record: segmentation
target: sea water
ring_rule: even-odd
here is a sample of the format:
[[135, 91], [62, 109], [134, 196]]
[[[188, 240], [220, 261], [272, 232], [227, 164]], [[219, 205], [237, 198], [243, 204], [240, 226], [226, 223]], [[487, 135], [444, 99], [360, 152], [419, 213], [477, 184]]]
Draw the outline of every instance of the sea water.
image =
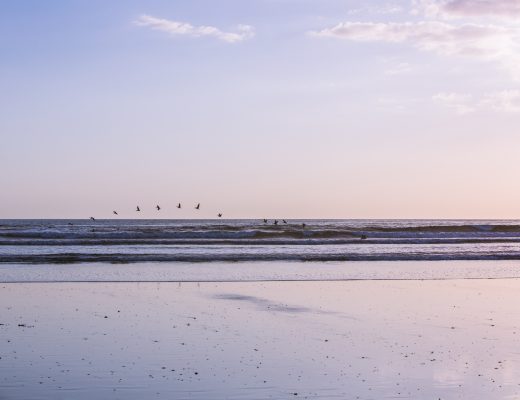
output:
[[273, 220], [137, 220], [115, 220], [0, 220], [0, 263], [35, 263], [42, 264], [99, 262], [122, 263], [150, 262], [279, 261], [380, 261], [433, 260], [520, 260], [520, 221], [514, 220], [289, 220], [285, 223], [281, 220], [275, 225]]

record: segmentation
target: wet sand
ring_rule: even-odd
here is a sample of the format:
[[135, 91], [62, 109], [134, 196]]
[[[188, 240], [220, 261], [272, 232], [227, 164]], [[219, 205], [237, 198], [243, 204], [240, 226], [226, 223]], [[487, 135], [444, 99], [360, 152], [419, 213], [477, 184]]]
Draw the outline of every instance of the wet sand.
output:
[[0, 264], [0, 283], [15, 282], [202, 282], [287, 281], [363, 280], [475, 279], [520, 278], [520, 262], [511, 260], [453, 260], [449, 261], [405, 261], [401, 262], [389, 261], [321, 262], [289, 262], [285, 261], [261, 262], [238, 262], [162, 263], [89, 263], [67, 264]]
[[520, 314], [518, 310], [520, 279], [491, 280], [399, 281], [171, 283], [0, 283], [0, 399], [284, 399], [288, 398], [355, 399], [409, 398], [418, 399], [520, 399]]

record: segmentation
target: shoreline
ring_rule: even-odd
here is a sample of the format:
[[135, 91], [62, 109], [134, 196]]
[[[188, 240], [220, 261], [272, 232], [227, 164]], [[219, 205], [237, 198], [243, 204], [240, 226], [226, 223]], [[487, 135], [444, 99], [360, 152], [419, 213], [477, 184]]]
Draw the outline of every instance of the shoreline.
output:
[[351, 262], [233, 262], [185, 263], [145, 263], [125, 264], [89, 263], [68, 265], [58, 264], [0, 264], [0, 283], [17, 282], [175, 282], [233, 282], [349, 281], [369, 280], [380, 281], [479, 279], [520, 279], [520, 262], [512, 260], [504, 261], [477, 260], [479, 261], [415, 261], [397, 262], [393, 261]]
[[322, 282], [326, 283], [337, 282], [435, 282], [458, 281], [481, 281], [520, 280], [520, 277], [491, 277], [481, 278], [477, 277], [457, 278], [415, 278], [361, 279], [303, 279], [253, 280], [242, 280], [238, 281], [226, 280], [164, 280], [160, 281], [152, 280], [117, 280], [111, 281], [107, 280], [99, 281], [82, 281], [78, 280], [74, 281], [12, 281], [4, 282], [0, 281], [0, 285], [23, 284], [83, 284], [101, 284], [105, 283], [110, 284], [151, 283], [227, 283], [231, 284], [248, 283], [268, 283], [275, 282], [286, 283], [309, 282]]

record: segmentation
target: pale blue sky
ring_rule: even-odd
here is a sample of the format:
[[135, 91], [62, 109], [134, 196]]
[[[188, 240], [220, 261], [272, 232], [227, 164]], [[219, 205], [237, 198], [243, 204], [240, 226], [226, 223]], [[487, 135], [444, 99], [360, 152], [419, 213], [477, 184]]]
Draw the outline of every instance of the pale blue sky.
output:
[[[520, 8], [510, 1], [445, 0], [399, 1], [273, 0], [197, 1], [88, 1], [0, 1], [0, 218], [61, 217], [109, 217], [115, 208], [122, 217], [133, 217], [136, 203], [144, 209], [142, 217], [212, 217], [221, 210], [225, 217], [438, 218], [520, 218], [519, 160], [520, 86], [519, 52]], [[190, 207], [180, 212], [173, 207], [179, 200]], [[201, 213], [191, 210], [191, 204], [202, 202]], [[159, 215], [151, 209], [157, 202], [164, 207]]]

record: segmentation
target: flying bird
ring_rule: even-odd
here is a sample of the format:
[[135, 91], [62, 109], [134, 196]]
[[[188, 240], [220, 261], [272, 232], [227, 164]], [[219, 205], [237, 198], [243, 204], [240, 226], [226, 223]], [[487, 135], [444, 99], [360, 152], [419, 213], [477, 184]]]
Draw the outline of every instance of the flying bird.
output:
[[180, 209], [181, 207], [181, 203], [178, 203], [177, 208]]
[[218, 216], [219, 218], [222, 217], [222, 213], [218, 213]]
[[138, 205], [136, 208], [136, 212], [140, 212], [141, 211]]
[[157, 212], [158, 211], [162, 210], [160, 209], [162, 208], [158, 205], [156, 205]]
[[284, 219], [282, 220], [284, 224], [287, 224], [287, 221]]
[[196, 207], [194, 208], [198, 210], [200, 209], [200, 203], [198, 203]]
[[114, 210], [113, 213], [114, 215], [118, 215], [118, 212]]

